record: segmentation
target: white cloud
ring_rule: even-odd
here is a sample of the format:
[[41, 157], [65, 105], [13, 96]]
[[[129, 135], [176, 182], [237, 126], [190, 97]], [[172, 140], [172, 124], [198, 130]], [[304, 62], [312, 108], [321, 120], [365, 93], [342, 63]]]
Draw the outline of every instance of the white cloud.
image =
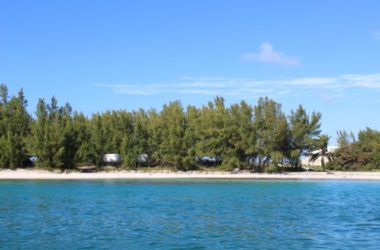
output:
[[380, 73], [378, 74], [367, 74], [363, 75], [359, 74], [354, 74], [342, 75], [340, 80], [345, 83], [346, 86], [353, 87], [358, 87], [376, 89], [380, 89]]
[[166, 94], [181, 95], [192, 95], [215, 96], [217, 95], [226, 96], [256, 97], [268, 95], [272, 96], [293, 96], [303, 91], [315, 92], [316, 90], [322, 93], [321, 98], [328, 99], [342, 97], [345, 89], [361, 88], [364, 89], [380, 90], [380, 73], [378, 74], [352, 74], [340, 75], [332, 77], [308, 77], [279, 80], [272, 79], [264, 80], [258, 80], [250, 78], [202, 77], [198, 78], [188, 77], [182, 78], [178, 81], [171, 83], [158, 83], [141, 85], [133, 84], [98, 84], [99, 87], [111, 89], [114, 94], [138, 95], [161, 95]]
[[98, 84], [98, 87], [111, 89], [114, 94], [141, 95], [185, 94], [211, 96], [221, 95], [226, 96], [243, 96], [248, 94], [257, 96], [268, 95], [274, 91], [266, 82], [256, 81], [252, 79], [226, 78], [185, 78], [187, 79], [178, 82], [165, 84], [147, 84], [143, 85], [129, 84]]
[[306, 86], [306, 85], [310, 86], [325, 85], [329, 85], [335, 83], [336, 79], [337, 78], [331, 77], [312, 77], [308, 78], [299, 78], [286, 81], [282, 82], [285, 84], [294, 85], [301, 85]]
[[299, 65], [299, 60], [297, 59], [299, 58], [291, 57], [281, 52], [274, 50], [273, 45], [267, 42], [265, 42], [260, 45], [259, 50], [258, 52], [254, 53], [247, 53], [241, 56], [242, 60], [247, 61], [253, 61], [257, 62], [273, 64], [277, 64], [287, 66], [295, 66]]

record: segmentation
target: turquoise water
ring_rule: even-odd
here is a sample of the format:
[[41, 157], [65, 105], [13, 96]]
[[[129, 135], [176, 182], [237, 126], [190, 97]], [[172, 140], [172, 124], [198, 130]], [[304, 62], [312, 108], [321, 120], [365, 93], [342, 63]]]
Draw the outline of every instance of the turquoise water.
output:
[[312, 181], [261, 181], [225, 180], [145, 180], [135, 181], [121, 180], [119, 181], [0, 181], [0, 248], [5, 249], [327, 249], [378, 249], [380, 245], [380, 182]]

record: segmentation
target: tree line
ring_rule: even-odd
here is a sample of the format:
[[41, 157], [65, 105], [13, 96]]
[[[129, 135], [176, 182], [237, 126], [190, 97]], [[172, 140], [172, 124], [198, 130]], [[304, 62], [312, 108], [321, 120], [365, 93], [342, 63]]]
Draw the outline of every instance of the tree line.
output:
[[340, 170], [347, 170], [351, 171], [364, 170], [369, 170], [380, 169], [380, 132], [370, 128], [365, 128], [367, 129], [359, 131], [357, 137], [353, 132], [348, 133], [346, 130], [338, 131], [338, 139], [337, 139], [339, 146], [338, 150], [334, 154], [334, 160], [329, 165], [329, 169]]
[[308, 113], [301, 105], [287, 115], [280, 109], [282, 105], [266, 97], [260, 98], [254, 107], [244, 101], [226, 107], [223, 97], [218, 97], [199, 108], [190, 105], [184, 108], [179, 100], [164, 105], [160, 111], [154, 109], [131, 111], [120, 110], [94, 114], [89, 117], [80, 112], [75, 112], [68, 103], [60, 107], [56, 98], [52, 97], [50, 101], [39, 99], [34, 116], [27, 112], [27, 102], [21, 89], [16, 96], [8, 97], [7, 85], [1, 84], [0, 89], [0, 168], [14, 168], [28, 165], [30, 157], [34, 156], [37, 160], [34, 164], [38, 167], [46, 168], [73, 169], [82, 165], [95, 165], [100, 168], [104, 165], [103, 156], [108, 153], [118, 153], [121, 157], [120, 167], [136, 169], [142, 166], [137, 160], [142, 153], [149, 157], [145, 165], [170, 167], [179, 170], [190, 170], [202, 167], [202, 158], [214, 159], [215, 167], [226, 170], [237, 168], [259, 171], [278, 171], [282, 168], [299, 169], [301, 165], [301, 158], [322, 147], [321, 142], [329, 137], [321, 133], [321, 114], [317, 112]]

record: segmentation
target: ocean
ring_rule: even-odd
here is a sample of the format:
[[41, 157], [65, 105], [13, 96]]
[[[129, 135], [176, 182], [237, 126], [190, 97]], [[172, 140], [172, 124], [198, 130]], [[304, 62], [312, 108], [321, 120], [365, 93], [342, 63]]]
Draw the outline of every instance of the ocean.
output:
[[38, 181], [0, 181], [0, 249], [378, 249], [380, 245], [380, 182], [358, 181], [232, 180], [177, 180], [170, 180]]

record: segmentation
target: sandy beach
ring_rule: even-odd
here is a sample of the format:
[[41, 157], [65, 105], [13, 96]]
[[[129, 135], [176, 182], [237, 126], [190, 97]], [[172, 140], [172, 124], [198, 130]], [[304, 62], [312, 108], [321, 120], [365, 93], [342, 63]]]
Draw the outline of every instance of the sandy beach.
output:
[[307, 180], [375, 180], [380, 181], [380, 172], [302, 172], [280, 173], [273, 174], [261, 173], [254, 173], [244, 172], [240, 173], [218, 172], [199, 172], [195, 171], [189, 172], [145, 172], [127, 171], [107, 172], [85, 173], [74, 172], [68, 173], [58, 173], [41, 170], [32, 170], [19, 169], [15, 170], [4, 170], [0, 171], [0, 180], [31, 180], [35, 179], [48, 180], [64, 180], [117, 179], [284, 179]]

